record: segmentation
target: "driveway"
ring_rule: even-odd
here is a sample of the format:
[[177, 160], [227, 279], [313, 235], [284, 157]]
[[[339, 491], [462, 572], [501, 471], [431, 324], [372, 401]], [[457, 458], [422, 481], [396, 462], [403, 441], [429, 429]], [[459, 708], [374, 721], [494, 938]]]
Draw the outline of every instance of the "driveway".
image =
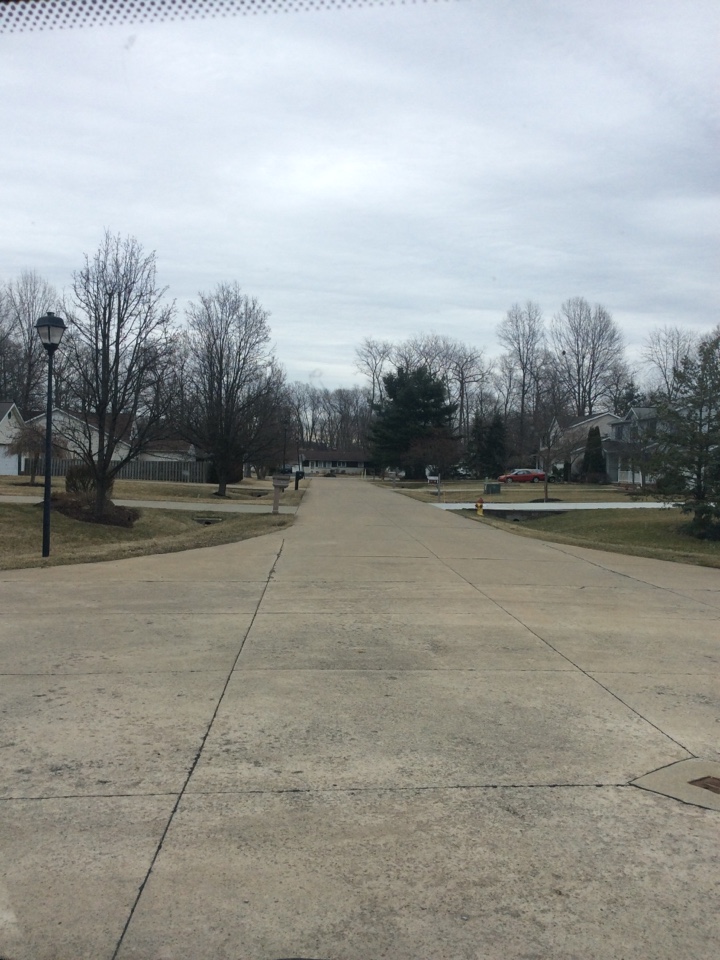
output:
[[[99, 564], [1, 572], [0, 711], [0, 957], [12, 960], [375, 960], [619, 960], [691, 960], [715, 954], [720, 933], [720, 796], [687, 782], [719, 771], [720, 575], [718, 571], [531, 541], [445, 513], [357, 480], [313, 479], [293, 527], [280, 534], [208, 549]], [[686, 803], [665, 794], [677, 770], [679, 778]], [[657, 780], [633, 783], [659, 769]]]

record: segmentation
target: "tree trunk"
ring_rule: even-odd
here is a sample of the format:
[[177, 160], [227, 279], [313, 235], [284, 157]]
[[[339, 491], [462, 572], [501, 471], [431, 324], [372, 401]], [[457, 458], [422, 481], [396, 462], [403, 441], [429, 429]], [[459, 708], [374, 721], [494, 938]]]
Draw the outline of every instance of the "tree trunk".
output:
[[96, 480], [94, 508], [93, 513], [96, 521], [100, 520], [103, 516], [105, 512], [107, 504], [107, 494], [108, 486], [105, 478]]

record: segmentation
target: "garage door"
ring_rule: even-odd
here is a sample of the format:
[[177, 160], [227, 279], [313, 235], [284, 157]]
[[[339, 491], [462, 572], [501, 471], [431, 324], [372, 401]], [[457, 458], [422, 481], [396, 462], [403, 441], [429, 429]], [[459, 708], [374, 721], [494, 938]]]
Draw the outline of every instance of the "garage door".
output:
[[19, 472], [18, 467], [18, 459], [17, 455], [9, 455], [7, 452], [7, 447], [4, 445], [0, 445], [0, 476], [7, 475], [17, 476]]

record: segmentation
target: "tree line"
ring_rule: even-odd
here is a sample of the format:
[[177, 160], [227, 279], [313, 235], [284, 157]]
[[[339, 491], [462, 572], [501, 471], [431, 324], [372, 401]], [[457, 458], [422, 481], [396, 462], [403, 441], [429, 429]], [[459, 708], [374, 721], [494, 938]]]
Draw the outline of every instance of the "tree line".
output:
[[479, 475], [496, 475], [507, 467], [527, 465], [542, 450], [551, 455], [556, 425], [607, 409], [622, 416], [633, 403], [659, 403], [669, 410], [687, 391], [687, 371], [713, 337], [695, 337], [679, 326], [656, 329], [644, 344], [642, 376], [627, 361], [621, 330], [606, 307], [572, 296], [549, 321], [533, 300], [512, 305], [496, 329], [501, 352], [493, 357], [464, 342], [432, 332], [397, 342], [366, 337], [356, 349], [356, 365], [365, 385], [331, 390], [307, 382], [289, 383], [271, 341], [268, 310], [231, 280], [198, 295], [181, 316], [157, 280], [156, 258], [135, 239], [106, 232], [96, 250], [73, 275], [69, 292], [61, 296], [33, 270], [0, 286], [0, 397], [14, 400], [24, 415], [44, 409], [45, 355], [35, 332], [35, 320], [49, 309], [61, 313], [69, 327], [54, 366], [56, 404], [78, 414], [79, 427], [73, 443], [94, 473], [98, 513], [102, 512], [112, 481], [124, 463], [164, 436], [180, 436], [211, 460], [220, 493], [252, 463], [260, 474], [312, 446], [346, 451], [371, 452], [379, 467], [408, 465], [417, 472], [423, 462], [458, 464]]

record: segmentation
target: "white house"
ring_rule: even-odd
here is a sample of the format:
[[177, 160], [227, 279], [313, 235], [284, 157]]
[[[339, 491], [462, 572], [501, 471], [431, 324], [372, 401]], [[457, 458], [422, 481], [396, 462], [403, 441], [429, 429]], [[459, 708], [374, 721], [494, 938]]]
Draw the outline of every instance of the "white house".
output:
[[[562, 450], [562, 460], [571, 464], [571, 476], [580, 473], [586, 447], [589, 430], [598, 426], [603, 446], [604, 454], [606, 443], [613, 437], [613, 425], [623, 420], [620, 416], [608, 411], [598, 413], [572, 419], [561, 426], [554, 424], [551, 431], [559, 437], [552, 446], [559, 454]], [[561, 468], [562, 462], [555, 465]], [[606, 455], [606, 471], [608, 465]]]
[[657, 412], [655, 407], [645, 406], [630, 407], [625, 417], [612, 424], [612, 437], [603, 444], [608, 476], [611, 481], [624, 484], [641, 485], [651, 479], [647, 473], [647, 465], [655, 446], [654, 436], [657, 426]]
[[175, 462], [179, 461], [188, 462], [193, 462], [197, 461], [196, 449], [193, 445], [177, 437], [167, 437], [149, 442], [147, 448], [136, 458], [141, 462]]
[[370, 459], [366, 452], [355, 450], [327, 450], [308, 450], [301, 454], [302, 468], [307, 475], [321, 475], [332, 471], [336, 474], [343, 474], [359, 476], [364, 474]]
[[[99, 444], [99, 430], [93, 423], [91, 419], [86, 420], [79, 415], [60, 408], [54, 408], [52, 415], [52, 434], [53, 444], [64, 449], [64, 455], [61, 459], [80, 459], [83, 451], [89, 448], [92, 455], [97, 452]], [[130, 445], [119, 438], [113, 454], [113, 460], [120, 460], [127, 456], [130, 450]], [[30, 423], [36, 423], [45, 426], [45, 413], [26, 421]], [[125, 429], [130, 429], [129, 419]]]
[[24, 421], [15, 403], [10, 401], [0, 402], [0, 475], [8, 475], [17, 476], [20, 472], [20, 457], [8, 453], [8, 446], [14, 438], [16, 431], [24, 425]]

